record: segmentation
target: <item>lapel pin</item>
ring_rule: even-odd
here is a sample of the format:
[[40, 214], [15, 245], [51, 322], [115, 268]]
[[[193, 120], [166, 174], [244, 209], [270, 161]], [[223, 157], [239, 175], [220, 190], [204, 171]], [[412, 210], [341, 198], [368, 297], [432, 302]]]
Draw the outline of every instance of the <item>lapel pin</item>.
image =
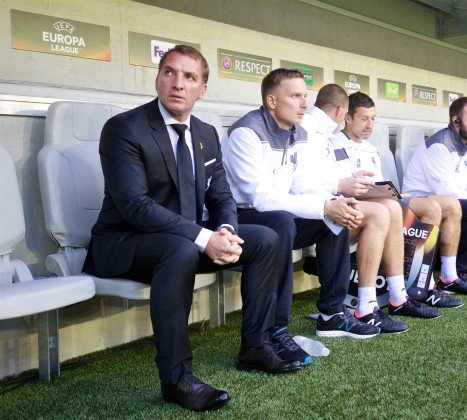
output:
[[200, 143], [200, 149], [202, 150], [204, 146], [203, 147], [203, 143], [200, 142], [199, 145]]

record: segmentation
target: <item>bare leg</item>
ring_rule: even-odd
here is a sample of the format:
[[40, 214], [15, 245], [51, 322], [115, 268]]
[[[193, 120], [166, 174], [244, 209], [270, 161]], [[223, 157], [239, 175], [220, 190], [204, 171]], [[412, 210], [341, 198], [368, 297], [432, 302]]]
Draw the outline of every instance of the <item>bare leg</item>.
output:
[[406, 295], [404, 273], [404, 238], [402, 229], [403, 225], [402, 209], [397, 201], [389, 199], [380, 199], [378, 200], [373, 200], [384, 205], [390, 214], [390, 225], [383, 252], [382, 258], [386, 274], [389, 295], [390, 301], [396, 305], [403, 304], [406, 300]]
[[382, 258], [386, 275], [391, 276], [403, 275], [404, 244], [403, 227], [403, 219], [401, 207], [397, 201], [390, 199], [379, 199], [374, 201], [384, 204], [388, 210], [390, 215], [390, 224], [384, 247]]
[[450, 196], [431, 196], [430, 199], [435, 200], [440, 205], [442, 212], [442, 218], [440, 228], [440, 256], [456, 256], [457, 254], [460, 238], [461, 227], [462, 211], [459, 201], [455, 198]]
[[385, 242], [388, 232], [390, 220], [390, 216], [388, 210], [382, 204], [370, 202], [362, 201], [359, 204], [361, 210], [365, 216], [359, 229], [350, 231], [351, 241], [358, 240], [357, 259], [357, 264], [359, 276], [359, 287], [375, 287], [377, 275], [383, 252]]
[[[442, 273], [441, 277], [449, 281], [453, 280], [457, 278], [457, 273], [455, 267], [456, 261], [456, 257], [460, 239], [462, 211], [459, 201], [455, 197], [435, 195], [428, 198], [418, 198], [411, 200], [410, 206], [422, 222], [438, 225], [440, 229], [439, 243], [442, 266]], [[434, 286], [433, 279], [430, 283], [430, 287]]]

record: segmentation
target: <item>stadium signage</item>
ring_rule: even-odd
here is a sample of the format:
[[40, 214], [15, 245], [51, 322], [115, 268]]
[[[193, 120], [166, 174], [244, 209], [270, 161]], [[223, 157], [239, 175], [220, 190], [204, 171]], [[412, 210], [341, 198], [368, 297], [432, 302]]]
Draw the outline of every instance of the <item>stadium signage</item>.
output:
[[107, 61], [111, 61], [110, 42], [110, 28], [105, 26], [91, 24], [73, 20], [15, 10], [11, 10], [12, 40], [12, 48], [16, 49], [54, 54], [63, 55]]
[[129, 64], [136, 66], [149, 67], [158, 68], [161, 59], [168, 50], [178, 44], [182, 44], [191, 46], [199, 51], [201, 50], [200, 45], [180, 40], [171, 39], [153, 35], [143, 34], [135, 32], [128, 32], [129, 44]]
[[355, 73], [350, 73], [342, 71], [334, 70], [334, 77], [335, 83], [339, 85], [349, 94], [356, 93], [354, 92], [360, 91], [368, 95], [370, 94], [369, 83], [369, 76]]
[[323, 68], [314, 66], [281, 60], [280, 67], [283, 68], [296, 69], [300, 71], [304, 74], [304, 79], [308, 90], [320, 90], [324, 83], [324, 78], [323, 74], [324, 72]]
[[426, 230], [413, 228], [413, 227], [408, 228], [404, 226], [403, 229], [403, 234], [407, 236], [419, 238], [426, 239], [428, 238], [429, 232]]
[[232, 79], [257, 82], [261, 82], [264, 77], [272, 70], [272, 59], [267, 57], [258, 56], [229, 50], [218, 49], [217, 59], [218, 67], [218, 76], [222, 78], [228, 78]]
[[[376, 288], [378, 289], [382, 289], [386, 287], [386, 282], [387, 284], [386, 278], [384, 275], [378, 274], [376, 278]], [[359, 274], [358, 276], [358, 271], [355, 269], [351, 269], [350, 280], [354, 283], [358, 284]]]
[[453, 102], [457, 99], [464, 96], [463, 93], [450, 91], [443, 90], [443, 107], [445, 108], [449, 108], [452, 103]]
[[400, 82], [377, 78], [377, 85], [378, 99], [389, 100], [401, 102], [406, 102], [406, 84]]
[[437, 105], [437, 92], [436, 88], [427, 87], [423, 86], [416, 85], [412, 85], [412, 102], [416, 104], [435, 106]]

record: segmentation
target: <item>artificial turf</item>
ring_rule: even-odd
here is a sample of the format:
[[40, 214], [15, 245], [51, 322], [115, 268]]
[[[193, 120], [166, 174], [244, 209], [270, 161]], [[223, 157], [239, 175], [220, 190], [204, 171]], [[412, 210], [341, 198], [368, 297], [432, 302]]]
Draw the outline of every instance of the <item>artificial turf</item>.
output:
[[[228, 323], [220, 328], [209, 328], [206, 323], [192, 324], [190, 328], [194, 360], [195, 374], [205, 381], [228, 392], [232, 399], [228, 407], [201, 416], [225, 418], [327, 418], [331, 419], [352, 418], [403, 418], [458, 419], [467, 418], [466, 401], [467, 368], [466, 307], [442, 311], [442, 317], [435, 320], [404, 319], [411, 329], [402, 335], [383, 335], [367, 340], [340, 338], [322, 340], [332, 352], [327, 358], [316, 358], [312, 365], [297, 373], [284, 375], [239, 372], [234, 367], [240, 339], [241, 314], [237, 312], [228, 316]], [[76, 368], [63, 370], [61, 376], [50, 383], [31, 382], [0, 395], [0, 419], [39, 418], [141, 418], [183, 418], [200, 416], [173, 405], [166, 404], [162, 400], [154, 359], [155, 350], [150, 337], [118, 348], [127, 351], [97, 362]], [[306, 315], [316, 311], [317, 290], [294, 295], [291, 330], [293, 334], [314, 336], [316, 322], [306, 319]], [[98, 354], [105, 355], [117, 349], [111, 349]], [[86, 360], [95, 355], [78, 358]]]

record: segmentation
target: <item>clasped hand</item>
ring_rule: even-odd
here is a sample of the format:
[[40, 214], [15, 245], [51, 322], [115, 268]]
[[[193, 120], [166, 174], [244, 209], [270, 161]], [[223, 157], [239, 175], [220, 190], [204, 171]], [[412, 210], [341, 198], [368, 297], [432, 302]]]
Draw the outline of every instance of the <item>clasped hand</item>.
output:
[[324, 208], [324, 214], [336, 223], [350, 230], [358, 228], [362, 222], [364, 215], [359, 209], [358, 202], [355, 198], [339, 198], [339, 199], [328, 201]]
[[221, 228], [219, 232], [213, 232], [204, 251], [206, 255], [208, 255], [215, 264], [224, 265], [237, 262], [242, 252], [241, 246], [244, 242], [241, 238], [233, 234], [224, 228]]

